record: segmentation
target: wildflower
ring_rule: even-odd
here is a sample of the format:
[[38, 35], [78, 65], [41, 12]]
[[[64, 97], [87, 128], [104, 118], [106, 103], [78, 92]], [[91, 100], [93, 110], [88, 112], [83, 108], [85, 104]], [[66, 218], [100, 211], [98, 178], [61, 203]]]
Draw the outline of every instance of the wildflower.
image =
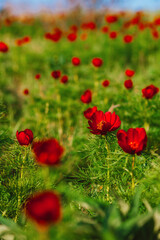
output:
[[91, 102], [92, 100], [92, 94], [91, 90], [88, 89], [88, 91], [87, 89], [81, 97], [81, 100], [82, 102], [87, 104]]
[[102, 59], [97, 57], [98, 58], [93, 58], [92, 60], [92, 64], [96, 67], [101, 67], [102, 63], [103, 65], [103, 60]]
[[130, 89], [133, 87], [133, 83], [131, 79], [127, 80], [124, 82], [124, 84], [125, 88]]
[[70, 42], [72, 42], [76, 40], [77, 38], [77, 37], [76, 33], [70, 33], [70, 35], [69, 33], [67, 37]]
[[27, 146], [32, 143], [33, 139], [33, 133], [30, 129], [26, 129], [23, 131], [18, 132], [18, 131], [17, 129], [16, 135], [17, 141], [18, 139], [19, 144], [23, 146], [23, 145], [27, 145]]
[[133, 40], [133, 36], [131, 35], [125, 35], [123, 39], [125, 43], [131, 43]]
[[61, 71], [59, 70], [55, 70], [57, 71], [52, 71], [51, 76], [55, 79], [56, 79], [60, 78], [61, 74]]
[[91, 119], [91, 118], [96, 111], [97, 111], [97, 107], [95, 106], [92, 108], [88, 108], [85, 112], [84, 110], [84, 115], [86, 119]]
[[132, 70], [128, 69], [125, 71], [126, 76], [131, 77], [136, 73]]
[[69, 76], [66, 75], [62, 76], [62, 77], [60, 81], [61, 83], [66, 84], [68, 81], [68, 77]]
[[24, 92], [23, 90], [24, 95], [28, 95], [29, 94], [29, 90], [28, 89], [24, 89]]
[[77, 57], [73, 57], [72, 60], [72, 64], [76, 66], [80, 65], [81, 62], [79, 58]]
[[116, 31], [113, 31], [109, 33], [109, 37], [112, 39], [113, 39], [117, 38], [117, 34], [118, 35]]
[[87, 127], [91, 130], [90, 132], [97, 135], [106, 135], [108, 131], [109, 132], [113, 131], [119, 128], [121, 124], [121, 122], [119, 116], [115, 114], [115, 112], [112, 113], [110, 112], [103, 113], [102, 111], [96, 111], [92, 116], [91, 120], [88, 121], [90, 127]]
[[6, 53], [6, 51], [7, 53], [9, 49], [7, 45], [8, 44], [3, 43], [5, 42], [0, 42], [0, 52]]
[[159, 92], [159, 88], [158, 88], [153, 85], [150, 85], [146, 87], [147, 88], [142, 89], [143, 98], [144, 97], [147, 99], [152, 99], [154, 95], [158, 93]]
[[139, 155], [145, 148], [147, 144], [147, 136], [144, 128], [131, 128], [126, 132], [123, 130], [119, 130], [117, 133], [118, 142], [119, 146], [123, 149], [124, 152], [131, 154], [135, 154]]
[[51, 166], [56, 165], [60, 162], [61, 157], [64, 151], [63, 147], [62, 147], [56, 139], [50, 138], [51, 139], [41, 140], [38, 141], [33, 143], [33, 151], [35, 155], [37, 162], [42, 165], [47, 165]]
[[36, 74], [35, 77], [35, 79], [40, 79], [41, 78], [41, 74]]
[[109, 86], [110, 83], [109, 80], [105, 80], [102, 82], [102, 86], [105, 87]]

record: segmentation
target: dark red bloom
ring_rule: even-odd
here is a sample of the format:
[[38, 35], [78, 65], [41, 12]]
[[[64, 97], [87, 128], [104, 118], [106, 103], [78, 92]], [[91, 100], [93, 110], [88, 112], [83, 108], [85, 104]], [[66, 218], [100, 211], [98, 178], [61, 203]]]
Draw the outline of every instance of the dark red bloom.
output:
[[112, 40], [113, 39], [117, 38], [117, 32], [116, 31], [111, 31], [113, 32], [110, 32], [109, 36]]
[[0, 42], [0, 52], [6, 53], [6, 51], [7, 53], [9, 49], [7, 45], [8, 44], [3, 43], [5, 42]]
[[159, 32], [157, 30], [153, 30], [152, 33], [153, 38], [155, 39], [159, 39]]
[[16, 45], [19, 46], [23, 45], [24, 44], [29, 43], [31, 40], [32, 39], [28, 36], [26, 36], [20, 39], [17, 39], [16, 41]]
[[125, 35], [123, 39], [125, 43], [131, 43], [133, 40], [133, 36], [131, 35], [126, 35], [126, 37]]
[[28, 89], [24, 89], [24, 92], [23, 90], [24, 95], [28, 95], [29, 94], [29, 90]]
[[158, 88], [153, 85], [150, 85], [146, 87], [147, 88], [142, 89], [143, 98], [144, 97], [147, 99], [152, 99], [154, 95], [158, 93], [159, 92], [159, 88]]
[[110, 83], [109, 80], [105, 80], [102, 82], [102, 86], [105, 87], [109, 86]]
[[102, 63], [103, 65], [103, 60], [100, 58], [93, 58], [92, 60], [92, 64], [96, 67], [101, 67]]
[[133, 83], [131, 79], [127, 80], [124, 82], [124, 84], [125, 88], [130, 89], [133, 87]]
[[42, 140], [38, 141], [33, 143], [33, 151], [35, 155], [37, 162], [42, 165], [50, 165], [48, 166], [57, 165], [60, 161], [60, 159], [64, 151], [63, 147], [62, 147], [56, 139], [50, 138], [52, 139]]
[[40, 79], [41, 77], [41, 75], [40, 74], [36, 74], [35, 77], [35, 79]]
[[37, 193], [29, 198], [26, 203], [25, 206], [25, 213], [27, 217], [28, 218], [37, 224], [38, 226], [46, 228], [47, 226], [47, 228], [52, 225], [60, 221], [61, 219], [62, 214], [61, 211], [61, 205], [60, 198], [58, 194], [50, 190], [51, 191], [46, 191]]
[[76, 25], [72, 25], [70, 28], [71, 31], [76, 32], [78, 31], [78, 27]]
[[160, 18], [156, 18], [154, 21], [154, 24], [160, 26]]
[[72, 64], [76, 66], [80, 65], [81, 62], [79, 58], [77, 57], [73, 57], [72, 60]]
[[113, 15], [109, 15], [111, 16], [106, 16], [106, 21], [109, 23], [113, 23], [117, 21], [118, 20], [117, 16]]
[[84, 114], [85, 118], [90, 120], [93, 115], [97, 110], [97, 107], [95, 106], [92, 108], [88, 108], [85, 112], [84, 110]]
[[108, 33], [109, 29], [109, 27], [107, 26], [103, 26], [105, 27], [102, 27], [101, 31], [104, 33]]
[[30, 129], [26, 129], [23, 131], [18, 132], [18, 131], [17, 129], [16, 135], [17, 139], [19, 143], [19, 144], [23, 146], [23, 145], [27, 145], [27, 146], [32, 143], [33, 139], [33, 133]]
[[131, 128], [126, 132], [123, 130], [119, 130], [117, 133], [118, 142], [119, 146], [123, 149], [124, 152], [132, 154], [136, 154], [139, 155], [143, 151], [147, 144], [147, 136], [144, 128], [134, 128], [136, 129]]
[[60, 81], [61, 83], [66, 84], [68, 81], [68, 77], [69, 76], [66, 75], [62, 76], [62, 77]]
[[58, 32], [52, 33], [47, 33], [45, 34], [45, 38], [50, 40], [54, 42], [57, 42], [61, 39], [62, 33], [57, 31]]
[[51, 76], [56, 79], [60, 78], [61, 74], [61, 71], [59, 70], [54, 70], [56, 71], [52, 71]]
[[89, 123], [90, 127], [87, 127], [92, 130], [90, 132], [97, 135], [106, 135], [107, 133], [108, 132], [113, 131], [119, 128], [121, 124], [121, 122], [119, 116], [115, 114], [115, 112], [112, 113], [110, 112], [103, 113], [102, 111], [96, 111], [92, 116], [91, 120], [87, 122]]
[[87, 89], [81, 97], [81, 100], [82, 102], [87, 104], [91, 102], [92, 100], [92, 94], [91, 90], [88, 89], [88, 91]]
[[72, 42], [76, 40], [77, 38], [77, 37], [76, 33], [70, 33], [70, 35], [69, 33], [67, 37], [68, 39], [68, 40]]
[[128, 69], [125, 71], [126, 76], [131, 77], [135, 74], [135, 71]]

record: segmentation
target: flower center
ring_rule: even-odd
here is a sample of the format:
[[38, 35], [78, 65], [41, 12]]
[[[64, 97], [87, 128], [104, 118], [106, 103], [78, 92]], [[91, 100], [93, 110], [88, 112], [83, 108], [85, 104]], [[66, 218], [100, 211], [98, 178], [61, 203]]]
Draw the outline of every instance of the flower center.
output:
[[97, 128], [98, 130], [102, 130], [103, 126], [103, 125], [107, 122], [103, 120], [97, 124]]
[[132, 149], [134, 150], [138, 148], [138, 143], [136, 142], [130, 142], [129, 144]]

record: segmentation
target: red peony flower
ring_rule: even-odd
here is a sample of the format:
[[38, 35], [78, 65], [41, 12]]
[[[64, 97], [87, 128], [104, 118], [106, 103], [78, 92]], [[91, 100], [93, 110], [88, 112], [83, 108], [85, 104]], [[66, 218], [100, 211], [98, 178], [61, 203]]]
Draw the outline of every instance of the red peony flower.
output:
[[136, 73], [132, 70], [128, 69], [125, 71], [126, 76], [131, 77]]
[[102, 86], [105, 87], [109, 86], [110, 83], [109, 80], [105, 80], [102, 82]]
[[106, 135], [107, 133], [108, 132], [113, 131], [119, 128], [121, 124], [121, 122], [119, 116], [114, 113], [108, 112], [104, 113], [101, 111], [96, 111], [92, 116], [91, 120], [89, 121], [88, 122], [90, 126], [91, 127], [87, 127], [92, 130], [90, 132], [97, 135]]
[[108, 33], [109, 29], [109, 27], [107, 26], [105, 26], [101, 28], [101, 31], [104, 33]]
[[86, 90], [82, 96], [81, 95], [81, 100], [82, 102], [87, 104], [91, 102], [92, 100], [92, 94], [91, 90]]
[[144, 97], [147, 99], [152, 99], [154, 95], [158, 93], [159, 92], [159, 88], [155, 87], [154, 85], [150, 85], [150, 86], [145, 87], [147, 88], [142, 89], [143, 98]]
[[62, 76], [62, 77], [60, 81], [61, 83], [66, 84], [68, 81], [68, 77], [69, 76], [66, 75]]
[[72, 42], [76, 40], [77, 38], [77, 37], [76, 33], [70, 33], [70, 35], [69, 33], [67, 37], [68, 39], [68, 40]]
[[73, 57], [72, 60], [72, 64], [76, 66], [80, 65], [81, 62], [79, 58], [77, 57]]
[[131, 128], [126, 132], [123, 130], [119, 130], [117, 133], [118, 142], [119, 146], [127, 153], [140, 155], [142, 151], [143, 151], [147, 144], [147, 136], [144, 128], [134, 128], [136, 129]]
[[24, 89], [24, 92], [23, 90], [24, 95], [28, 95], [29, 94], [29, 90], [28, 89]]
[[41, 75], [40, 74], [36, 74], [35, 77], [35, 79], [40, 79], [41, 77]]
[[35, 155], [37, 162], [42, 165], [50, 165], [48, 166], [57, 165], [60, 161], [60, 159], [64, 151], [63, 147], [62, 146], [61, 147], [59, 143], [56, 139], [50, 138], [52, 139], [42, 140], [38, 141], [33, 143], [33, 151]]
[[0, 42], [0, 52], [6, 53], [7, 51], [8, 53], [9, 48], [8, 47], [4, 42]]
[[51, 76], [55, 79], [56, 79], [60, 78], [61, 74], [61, 71], [59, 70], [55, 70], [57, 71], [52, 71]]
[[60, 198], [58, 194], [52, 191], [47, 190], [47, 191], [37, 193], [29, 198], [26, 203], [25, 206], [25, 213], [27, 217], [28, 218], [34, 222], [40, 227], [48, 228], [50, 226], [60, 221], [61, 219], [62, 214], [61, 211], [61, 205]]
[[126, 37], [125, 35], [123, 39], [125, 43], [131, 43], [133, 40], [133, 36], [131, 35], [126, 35]]
[[23, 146], [23, 145], [27, 145], [27, 146], [32, 143], [33, 139], [33, 133], [30, 129], [26, 129], [23, 131], [18, 132], [18, 131], [17, 129], [16, 135], [17, 141], [18, 139], [19, 144]]
[[133, 87], [133, 83], [131, 79], [127, 80], [124, 82], [124, 84], [125, 88], [130, 89]]
[[92, 108], [88, 108], [85, 112], [84, 110], [84, 115], [86, 119], [91, 119], [91, 118], [96, 111], [97, 111], [97, 107], [95, 106]]
[[113, 23], [117, 21], [118, 20], [117, 16], [113, 15], [109, 15], [111, 16], [106, 16], [106, 21], [109, 23]]
[[109, 36], [112, 40], [113, 39], [117, 38], [117, 34], [118, 35], [116, 31], [111, 31], [113, 32], [110, 32]]
[[92, 64], [96, 67], [101, 67], [102, 63], [103, 65], [103, 60], [100, 58], [93, 58], [92, 60]]

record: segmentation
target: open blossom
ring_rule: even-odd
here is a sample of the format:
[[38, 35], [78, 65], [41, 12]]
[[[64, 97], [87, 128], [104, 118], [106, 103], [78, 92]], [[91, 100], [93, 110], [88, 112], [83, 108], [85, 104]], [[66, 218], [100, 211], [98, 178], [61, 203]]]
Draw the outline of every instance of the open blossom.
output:
[[17, 46], [21, 46], [22, 45], [30, 42], [31, 40], [32, 39], [28, 36], [26, 36], [20, 39], [17, 39], [15, 42]]
[[80, 58], [76, 57], [73, 57], [72, 60], [72, 64], [76, 66], [80, 65], [81, 61], [80, 62]]
[[61, 83], [66, 84], [68, 81], [68, 77], [69, 76], [66, 75], [62, 76], [62, 78], [60, 80]]
[[128, 69], [125, 71], [126, 76], [131, 77], [135, 74], [135, 71]]
[[92, 108], [88, 108], [85, 112], [84, 110], [84, 115], [86, 119], [91, 119], [91, 118], [96, 111], [97, 111], [97, 107], [95, 106]]
[[28, 219], [29, 219], [35, 223], [40, 227], [48, 228], [49, 226], [53, 225], [61, 220], [62, 213], [61, 212], [61, 204], [59, 195], [53, 191], [49, 190], [51, 191], [46, 190], [48, 191], [39, 192], [30, 197], [27, 201], [25, 205], [25, 213]]
[[81, 97], [81, 100], [82, 102], [87, 104], [91, 102], [92, 100], [92, 94], [91, 90], [88, 89], [88, 91], [87, 89]]
[[62, 147], [56, 139], [50, 138], [51, 139], [41, 140], [37, 141], [33, 143], [33, 151], [35, 155], [37, 162], [41, 165], [47, 165], [51, 166], [56, 165], [60, 162], [61, 157], [64, 151], [63, 147]]
[[5, 42], [0, 42], [0, 52], [6, 53], [6, 51], [7, 53], [9, 49], [7, 45], [8, 44], [3, 43]]
[[87, 127], [91, 130], [90, 132], [97, 135], [106, 135], [108, 131], [109, 132], [113, 131], [119, 128], [121, 124], [121, 122], [119, 116], [115, 114], [115, 112], [112, 113], [110, 112], [103, 113], [103, 111], [96, 111], [92, 116], [91, 120], [88, 121], [90, 127]]
[[131, 79], [127, 80], [124, 82], [124, 84], [125, 88], [129, 89], [133, 88], [133, 83]]
[[67, 37], [70, 42], [72, 42], [76, 40], [77, 38], [77, 37], [76, 33], [70, 33], [70, 35], [69, 33]]
[[108, 87], [110, 83], [109, 80], [104, 80], [102, 83], [103, 88], [104, 87]]
[[109, 23], [114, 23], [118, 20], [117, 16], [113, 15], [108, 15], [110, 16], [106, 16], [106, 21]]
[[23, 90], [24, 95], [28, 95], [29, 94], [29, 90], [27, 88]]
[[147, 98], [145, 99], [149, 99], [153, 98], [153, 96], [159, 92], [159, 88], [158, 88], [153, 85], [150, 85], [145, 88], [143, 89], [142, 90], [143, 97]]
[[33, 139], [33, 133], [30, 129], [26, 129], [23, 131], [18, 132], [18, 131], [17, 129], [16, 136], [18, 141], [20, 145], [23, 145], [21, 146], [25, 145], [27, 146], [32, 143]]
[[104, 34], [109, 32], [109, 27], [107, 26], [103, 26], [101, 29], [101, 30]]
[[56, 79], [60, 78], [61, 74], [61, 71], [59, 70], [54, 70], [56, 71], [52, 71], [51, 76], [55, 79]]
[[102, 59], [97, 57], [98, 58], [93, 58], [92, 60], [92, 64], [96, 67], [101, 67], [102, 63], [103, 65], [103, 60]]
[[141, 153], [145, 148], [147, 144], [147, 136], [144, 128], [131, 128], [126, 132], [123, 130], [119, 130], [117, 133], [118, 142], [119, 146], [123, 149], [124, 152], [132, 154], [137, 154], [137, 155], [141, 154]]
[[123, 39], [125, 43], [131, 43], [133, 40], [133, 36], [131, 35], [125, 35]]
[[117, 37], [118, 33], [115, 31], [113, 31], [109, 33], [109, 37], [112, 39], [118, 38]]
[[41, 78], [41, 74], [36, 74], [35, 76], [35, 80], [36, 78], [37, 80]]

